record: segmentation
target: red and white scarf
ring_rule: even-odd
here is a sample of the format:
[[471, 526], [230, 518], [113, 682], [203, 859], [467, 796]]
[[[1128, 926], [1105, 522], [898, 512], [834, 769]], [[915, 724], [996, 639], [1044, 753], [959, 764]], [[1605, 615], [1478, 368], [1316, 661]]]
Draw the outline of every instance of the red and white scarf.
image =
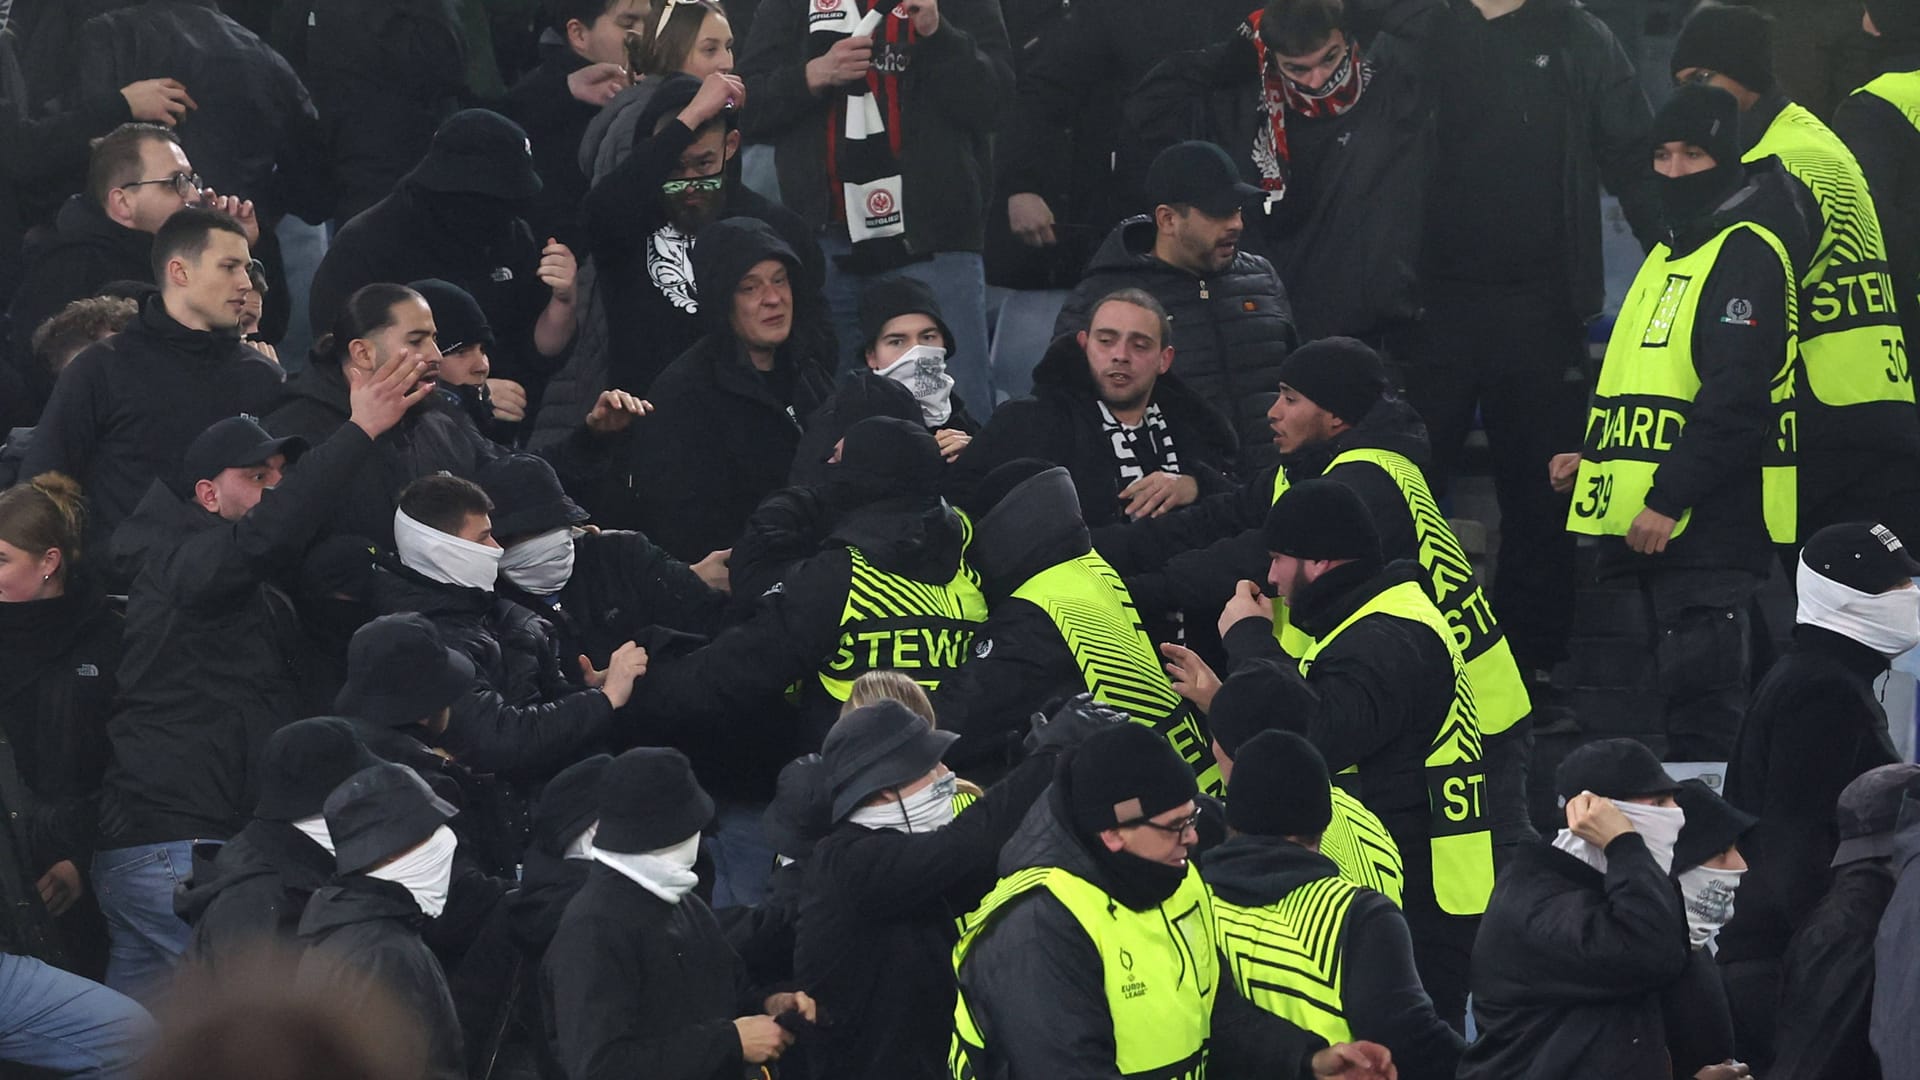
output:
[[845, 269], [861, 273], [885, 271], [915, 260], [905, 243], [907, 211], [900, 172], [906, 117], [903, 92], [904, 66], [919, 38], [898, 0], [808, 0], [808, 57], [824, 55], [835, 43], [851, 35], [870, 35], [874, 44], [873, 63], [864, 82], [841, 89], [841, 100], [827, 111], [826, 129], [828, 184], [841, 195], [832, 216], [847, 223], [853, 253], [840, 261]]
[[1291, 164], [1286, 128], [1286, 114], [1290, 110], [1306, 118], [1338, 117], [1355, 106], [1373, 77], [1373, 66], [1362, 58], [1359, 44], [1348, 35], [1345, 55], [1329, 80], [1318, 91], [1305, 91], [1278, 71], [1270, 60], [1270, 50], [1258, 31], [1264, 11], [1254, 11], [1238, 30], [1252, 42], [1261, 74], [1262, 86], [1260, 108], [1267, 122], [1256, 131], [1252, 157], [1261, 177], [1260, 186], [1270, 193], [1269, 202], [1284, 198]]

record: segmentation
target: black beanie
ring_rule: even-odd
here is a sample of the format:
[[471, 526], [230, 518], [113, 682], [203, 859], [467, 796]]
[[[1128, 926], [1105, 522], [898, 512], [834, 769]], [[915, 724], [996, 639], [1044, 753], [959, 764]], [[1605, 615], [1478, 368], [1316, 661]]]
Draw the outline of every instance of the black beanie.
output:
[[1716, 166], [1738, 165], [1740, 160], [1738, 105], [1733, 96], [1720, 88], [1702, 84], [1689, 84], [1679, 87], [1654, 115], [1649, 131], [1649, 145], [1655, 149], [1669, 142], [1678, 142], [1700, 147], [1712, 156]]
[[1375, 350], [1363, 342], [1349, 337], [1330, 337], [1311, 342], [1290, 353], [1282, 362], [1278, 371], [1278, 382], [1293, 389], [1317, 405], [1350, 424], [1357, 424], [1387, 391], [1388, 382], [1382, 360]]
[[1084, 741], [1062, 764], [1068, 774], [1069, 808], [1076, 831], [1087, 837], [1097, 836], [1101, 831], [1161, 814], [1194, 800], [1198, 793], [1193, 771], [1162, 736], [1144, 724], [1129, 722], [1108, 726]]
[[1360, 497], [1341, 482], [1315, 478], [1292, 485], [1270, 509], [1263, 529], [1268, 551], [1306, 560], [1348, 560], [1382, 562], [1382, 550], [1375, 523]]
[[1682, 26], [1672, 54], [1670, 73], [1676, 76], [1683, 70], [1698, 69], [1715, 72], [1729, 77], [1756, 94], [1765, 94], [1774, 87], [1771, 16], [1749, 6], [1706, 2], [1698, 6]]
[[[1277, 726], [1276, 713], [1290, 680], [1289, 673], [1283, 669], [1285, 662], [1271, 659], [1255, 659], [1243, 664], [1222, 682], [1207, 710], [1207, 730], [1228, 757], [1237, 760], [1240, 749], [1258, 735]], [[1297, 682], [1298, 676], [1292, 676], [1290, 681]]]
[[850, 426], [843, 437], [839, 462], [826, 470], [826, 499], [837, 510], [844, 511], [888, 498], [937, 495], [945, 467], [937, 442], [922, 424], [887, 416], [866, 418]]
[[1264, 836], [1316, 837], [1325, 831], [1332, 817], [1329, 768], [1319, 751], [1304, 737], [1288, 731], [1267, 731], [1249, 740], [1235, 757], [1227, 794], [1227, 823], [1238, 832]]
[[975, 522], [979, 522], [1009, 494], [1022, 483], [1056, 466], [1042, 459], [1029, 457], [1012, 459], [996, 467], [986, 475], [972, 491], [957, 501], [957, 505]]

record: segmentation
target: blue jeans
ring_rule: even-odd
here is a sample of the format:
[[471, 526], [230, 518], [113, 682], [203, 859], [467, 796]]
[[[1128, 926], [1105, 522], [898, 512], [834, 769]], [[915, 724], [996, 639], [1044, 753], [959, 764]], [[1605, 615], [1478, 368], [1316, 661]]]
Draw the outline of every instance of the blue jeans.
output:
[[137, 1063], [152, 1039], [155, 1025], [145, 1009], [129, 998], [106, 987], [28, 957], [0, 953], [0, 1060], [85, 1078], [134, 1077]]
[[714, 863], [715, 877], [712, 908], [757, 905], [765, 898], [775, 856], [773, 846], [765, 835], [762, 820], [767, 804], [717, 799], [715, 828], [705, 838]]
[[938, 300], [942, 317], [956, 339], [949, 347], [948, 370], [955, 380], [955, 391], [975, 418], [984, 422], [993, 409], [994, 400], [989, 361], [984, 264], [981, 254], [969, 252], [942, 252], [931, 259], [873, 276], [843, 272], [834, 260], [851, 252], [851, 243], [831, 229], [819, 238], [827, 260], [826, 297], [843, 354], [843, 370], [863, 369], [865, 342], [860, 339], [859, 301], [868, 285], [895, 276], [911, 277], [929, 285]]
[[147, 1004], [165, 987], [178, 957], [184, 952], [191, 938], [191, 927], [175, 914], [173, 904], [174, 888], [190, 876], [192, 847], [208, 841], [184, 840], [95, 852], [92, 862], [92, 879], [109, 931], [109, 955], [105, 981], [109, 987]]

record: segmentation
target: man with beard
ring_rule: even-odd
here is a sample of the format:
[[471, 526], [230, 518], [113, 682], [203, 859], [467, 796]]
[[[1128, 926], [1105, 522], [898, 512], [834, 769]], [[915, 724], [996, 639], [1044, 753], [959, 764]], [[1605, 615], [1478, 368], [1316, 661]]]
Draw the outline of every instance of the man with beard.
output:
[[1034, 372], [1035, 396], [1001, 407], [950, 472], [950, 491], [967, 494], [996, 467], [1019, 458], [1035, 458], [1066, 468], [1072, 476], [1086, 524], [1095, 527], [1126, 519], [1158, 516], [1230, 486], [1227, 478], [1238, 443], [1228, 419], [1170, 372], [1174, 357], [1172, 320], [1155, 296], [1131, 287], [1106, 295], [1091, 307], [1087, 329], [1057, 337]]
[[577, 387], [581, 394], [608, 386], [644, 395], [660, 372], [704, 333], [691, 259], [693, 237], [704, 225], [723, 217], [747, 216], [766, 221], [799, 257], [802, 271], [795, 287], [817, 293], [825, 274], [819, 247], [799, 216], [728, 179], [728, 166], [739, 151], [740, 135], [730, 123], [745, 94], [738, 77], [718, 72], [702, 80], [678, 74], [662, 83], [637, 124], [641, 137], [623, 163], [595, 185], [582, 206], [591, 251], [598, 269], [598, 296], [609, 320], [604, 375], [598, 385]]

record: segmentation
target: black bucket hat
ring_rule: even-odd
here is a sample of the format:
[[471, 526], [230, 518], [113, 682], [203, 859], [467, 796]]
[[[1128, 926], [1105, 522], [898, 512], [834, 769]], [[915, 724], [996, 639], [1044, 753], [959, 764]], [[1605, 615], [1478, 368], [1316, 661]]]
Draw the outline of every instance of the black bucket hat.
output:
[[826, 766], [830, 796], [830, 821], [839, 822], [869, 798], [883, 790], [916, 781], [931, 771], [960, 736], [952, 732], [935, 731], [924, 719], [899, 702], [888, 700], [854, 709], [835, 722], [823, 741], [821, 756]]
[[380, 759], [369, 751], [349, 721], [336, 717], [312, 717], [289, 724], [270, 735], [263, 750], [260, 784], [261, 794], [254, 814], [258, 819], [278, 821], [297, 821], [321, 814], [328, 795], [351, 775], [380, 763]]
[[457, 813], [454, 807], [434, 794], [417, 773], [403, 765], [382, 762], [352, 775], [329, 795], [324, 804], [325, 821], [336, 845], [335, 862], [341, 874], [359, 873], [424, 842]]

